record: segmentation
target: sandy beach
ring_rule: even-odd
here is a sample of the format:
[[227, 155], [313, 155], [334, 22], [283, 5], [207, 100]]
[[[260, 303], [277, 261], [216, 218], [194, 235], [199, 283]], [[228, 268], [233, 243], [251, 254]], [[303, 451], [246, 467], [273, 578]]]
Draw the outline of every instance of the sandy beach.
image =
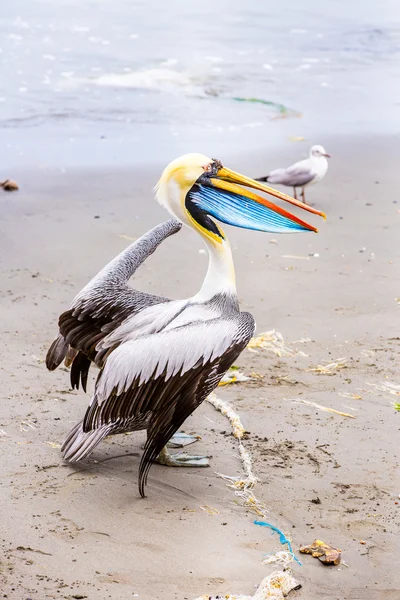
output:
[[[137, 495], [137, 470], [144, 434], [118, 436], [103, 442], [90, 459], [79, 465], [63, 465], [59, 448], [67, 431], [82, 417], [90, 396], [69, 390], [69, 376], [64, 367], [50, 374], [44, 366], [45, 353], [57, 330], [57, 318], [75, 294], [100, 268], [134, 239], [167, 217], [151, 195], [162, 165], [145, 171], [62, 172], [42, 170], [2, 173], [19, 181], [20, 192], [0, 195], [2, 386], [0, 416], [0, 503], [2, 507], [0, 577], [2, 597], [15, 600], [64, 598], [166, 600], [192, 600], [203, 594], [253, 594], [258, 583], [274, 569], [261, 563], [264, 555], [281, 549], [278, 536], [253, 524], [255, 514], [244, 507], [217, 473], [235, 476], [242, 472], [237, 445], [227, 420], [206, 403], [186, 422], [184, 430], [202, 435], [195, 451], [212, 454], [211, 469], [174, 469], [154, 465], [150, 474], [146, 500]], [[217, 393], [237, 410], [249, 434], [244, 443], [253, 456], [255, 473], [260, 479], [253, 493], [268, 507], [268, 520], [291, 537], [294, 551], [304, 564], [292, 568], [303, 588], [290, 594], [294, 600], [399, 600], [400, 592], [398, 561], [400, 524], [399, 443], [400, 414], [392, 406], [399, 399], [389, 384], [399, 385], [399, 294], [400, 257], [399, 234], [400, 204], [397, 193], [398, 138], [324, 139], [324, 144], [333, 157], [327, 179], [309, 192], [309, 199], [328, 214], [318, 234], [276, 236], [229, 229], [234, 254], [241, 307], [254, 313], [258, 333], [274, 329], [281, 333], [294, 356], [280, 357], [264, 349], [257, 354], [245, 351], [237, 362], [244, 374], [259, 373], [260, 379], [220, 388]], [[201, 240], [188, 230], [166, 241], [139, 271], [132, 285], [177, 298], [194, 294], [207, 268]], [[235, 154], [219, 157], [229, 166], [253, 177], [298, 155], [300, 145], [291, 145], [293, 156], [270, 152], [254, 157]], [[316, 537], [342, 550], [342, 565], [327, 567], [314, 558], [297, 554], [300, 544], [310, 544]], [[342, 359], [343, 368], [324, 374], [311, 369]], [[304, 401], [351, 414], [354, 418], [323, 411]]]

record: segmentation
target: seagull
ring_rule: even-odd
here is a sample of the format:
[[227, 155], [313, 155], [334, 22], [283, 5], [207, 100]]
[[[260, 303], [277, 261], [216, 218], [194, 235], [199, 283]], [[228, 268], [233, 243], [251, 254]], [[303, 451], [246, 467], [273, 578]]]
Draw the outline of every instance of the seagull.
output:
[[297, 192], [296, 188], [302, 188], [301, 197], [305, 204], [305, 187], [322, 180], [326, 175], [328, 168], [328, 162], [327, 160], [330, 156], [321, 145], [315, 145], [310, 148], [309, 158], [298, 162], [285, 169], [281, 168], [271, 171], [269, 175], [255, 179], [258, 181], [267, 182], [286, 186], [293, 187], [294, 198], [297, 199]]
[[[63, 457], [70, 462], [77, 462], [89, 456], [106, 436], [146, 429], [147, 437], [139, 468], [139, 493], [144, 497], [149, 468], [157, 459], [163, 464], [173, 466], [208, 466], [207, 457], [168, 452], [166, 445], [190, 415], [216, 387], [253, 336], [256, 324], [251, 314], [240, 311], [236, 289], [234, 267], [228, 238], [219, 223], [263, 232], [282, 233], [318, 231], [314, 227], [250, 189], [255, 189], [288, 202], [316, 215], [326, 217], [321, 212], [269, 187], [224, 167], [220, 161], [198, 153], [185, 155], [171, 162], [165, 169], [156, 187], [156, 199], [173, 217], [155, 227], [129, 246], [100, 271], [75, 297], [69, 307], [58, 319], [59, 331], [47, 354], [46, 365], [51, 372], [63, 362], [70, 367], [71, 388], [86, 390], [89, 368], [93, 365], [100, 369], [89, 406], [83, 418], [68, 434], [62, 448]], [[193, 296], [182, 300], [173, 300], [133, 289], [127, 283], [137, 269], [159, 246], [166, 238], [179, 232], [183, 224], [202, 238], [209, 255], [208, 269], [200, 290]]]

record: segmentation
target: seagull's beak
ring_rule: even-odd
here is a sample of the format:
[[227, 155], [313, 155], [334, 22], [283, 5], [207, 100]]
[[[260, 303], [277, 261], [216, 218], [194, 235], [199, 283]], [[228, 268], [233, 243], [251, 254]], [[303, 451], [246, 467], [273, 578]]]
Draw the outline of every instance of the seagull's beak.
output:
[[317, 231], [316, 227], [307, 223], [296, 216], [265, 198], [246, 188], [251, 188], [265, 193], [290, 203], [304, 210], [325, 218], [325, 214], [289, 196], [261, 183], [224, 167], [220, 167], [216, 174], [208, 177], [202, 176], [198, 182], [196, 189], [191, 193], [191, 199], [197, 204], [199, 208], [207, 212], [218, 220], [238, 227], [269, 232]]
[[331, 158], [331, 155], [328, 153], [324, 153], [323, 156], [325, 156], [327, 158]]

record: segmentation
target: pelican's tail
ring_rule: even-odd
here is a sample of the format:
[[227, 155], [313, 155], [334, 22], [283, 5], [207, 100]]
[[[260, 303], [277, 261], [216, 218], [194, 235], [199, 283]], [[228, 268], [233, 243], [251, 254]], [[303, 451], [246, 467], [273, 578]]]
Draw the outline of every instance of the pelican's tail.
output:
[[269, 180], [269, 175], [266, 176], [255, 178], [256, 181], [264, 182], [268, 182]]
[[103, 425], [97, 429], [86, 432], [83, 431], [83, 421], [80, 421], [69, 433], [62, 446], [61, 451], [64, 459], [70, 462], [77, 462], [90, 455], [101, 441], [111, 430], [113, 426], [107, 425]]

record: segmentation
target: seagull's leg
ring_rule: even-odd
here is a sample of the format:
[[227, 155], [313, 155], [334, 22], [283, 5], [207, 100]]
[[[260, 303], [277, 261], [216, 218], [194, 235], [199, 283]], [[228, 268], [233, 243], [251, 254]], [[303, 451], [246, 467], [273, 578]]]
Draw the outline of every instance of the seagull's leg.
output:
[[155, 462], [162, 465], [176, 467], [209, 467], [209, 456], [195, 456], [189, 455], [183, 452], [178, 453], [174, 454], [170, 454], [166, 445], [157, 458]]
[[302, 201], [305, 205], [306, 204], [305, 195], [305, 189], [303, 186], [301, 195]]
[[297, 199], [297, 192], [295, 187], [293, 187], [293, 195], [294, 199]]

